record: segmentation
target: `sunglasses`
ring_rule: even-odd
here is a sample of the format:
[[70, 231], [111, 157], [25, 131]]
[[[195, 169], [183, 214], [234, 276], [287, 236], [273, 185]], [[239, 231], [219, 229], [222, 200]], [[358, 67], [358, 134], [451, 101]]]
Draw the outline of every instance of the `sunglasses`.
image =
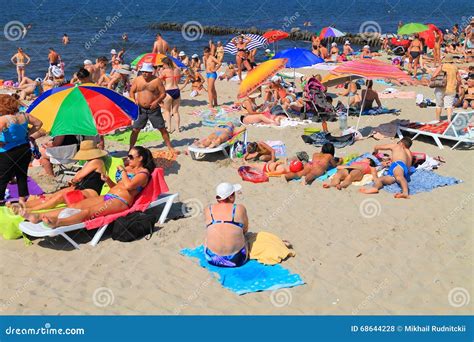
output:
[[129, 154], [128, 156], [127, 154], [127, 158], [130, 160], [134, 160], [135, 157], [133, 155]]

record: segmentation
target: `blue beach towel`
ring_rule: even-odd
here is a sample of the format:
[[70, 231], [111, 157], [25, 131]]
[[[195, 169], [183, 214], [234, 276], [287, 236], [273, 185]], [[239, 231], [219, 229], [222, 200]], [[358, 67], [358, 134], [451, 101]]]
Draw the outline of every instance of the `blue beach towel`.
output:
[[400, 113], [400, 110], [398, 109], [391, 109], [384, 107], [380, 108], [368, 109], [362, 111], [362, 115], [372, 115], [391, 114], [396, 114]]
[[[409, 194], [413, 195], [418, 193], [425, 192], [429, 192], [434, 189], [438, 187], [448, 186], [460, 183], [462, 181], [452, 177], [447, 177], [439, 175], [432, 171], [424, 170], [418, 170], [411, 175], [411, 179], [408, 184], [409, 188]], [[393, 193], [397, 193], [401, 192], [400, 186], [396, 183], [384, 187], [383, 189], [388, 192]]]
[[201, 266], [205, 268], [214, 275], [217, 274], [218, 280], [222, 286], [240, 295], [252, 292], [274, 290], [282, 288], [288, 288], [305, 284], [299, 275], [289, 273], [291, 272], [280, 265], [267, 266], [260, 263], [255, 260], [251, 260], [242, 266], [235, 268], [227, 268], [210, 265], [205, 259], [204, 254], [204, 248], [202, 245], [194, 249], [183, 249], [180, 253], [185, 256], [198, 259]]

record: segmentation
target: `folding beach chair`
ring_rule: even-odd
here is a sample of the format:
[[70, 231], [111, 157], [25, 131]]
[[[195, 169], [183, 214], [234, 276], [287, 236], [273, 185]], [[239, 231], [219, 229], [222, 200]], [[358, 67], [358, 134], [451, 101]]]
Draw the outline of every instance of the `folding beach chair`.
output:
[[[192, 158], [192, 159], [196, 160], [203, 159], [206, 154], [214, 153], [218, 152], [222, 152], [226, 158], [234, 159], [234, 153], [235, 143], [240, 140], [244, 140], [243, 141], [245, 145], [247, 142], [247, 131], [244, 127], [244, 129], [237, 133], [233, 135], [231, 139], [214, 148], [202, 148], [192, 145], [188, 147], [188, 150]], [[229, 149], [229, 152], [226, 150]]]
[[440, 133], [421, 129], [402, 126], [399, 125], [397, 129], [397, 134], [399, 138], [403, 138], [403, 132], [415, 134], [412, 139], [414, 140], [419, 136], [428, 136], [434, 139], [435, 142], [440, 149], [444, 149], [441, 139], [454, 141], [456, 142], [451, 149], [454, 149], [462, 143], [472, 145], [474, 144], [474, 136], [469, 122], [474, 114], [474, 110], [469, 112], [462, 112], [454, 113], [451, 123]]
[[75, 144], [62, 146], [52, 147], [46, 149], [45, 154], [48, 156], [53, 168], [56, 167], [55, 175], [60, 183], [65, 183], [69, 180], [73, 178], [78, 171], [82, 166], [78, 164], [76, 160], [72, 159], [77, 151], [77, 145]]

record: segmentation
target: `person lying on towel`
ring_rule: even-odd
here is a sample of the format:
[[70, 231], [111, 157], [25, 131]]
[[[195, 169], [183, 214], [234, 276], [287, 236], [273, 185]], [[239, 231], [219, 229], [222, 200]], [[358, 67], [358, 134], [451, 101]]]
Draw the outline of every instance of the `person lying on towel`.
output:
[[[41, 215], [39, 214], [28, 213], [24, 215], [27, 220], [34, 223], [42, 222], [52, 228], [76, 224], [99, 217], [114, 214], [129, 209], [132, 205], [137, 197], [143, 190], [150, 180], [152, 172], [155, 168], [153, 157], [150, 150], [140, 146], [136, 146], [129, 151], [127, 158], [129, 163], [127, 167], [118, 166], [115, 183], [108, 176], [106, 181], [111, 190], [105, 195], [86, 199], [71, 205], [67, 208], [52, 211]], [[71, 212], [71, 209], [79, 209], [70, 216], [64, 214]], [[61, 214], [64, 209], [65, 213]]]
[[[234, 130], [235, 128], [232, 122], [228, 122], [224, 125], [220, 125], [216, 127], [216, 130], [207, 137], [200, 140], [196, 140], [194, 143], [195, 146], [202, 148], [214, 148], [231, 139], [234, 134]], [[236, 134], [239, 132], [235, 132]]]
[[266, 143], [262, 141], [256, 142], [249, 142], [246, 148], [246, 152], [243, 157], [244, 161], [266, 161], [264, 162], [270, 161], [274, 162], [276, 159], [275, 154], [275, 150], [270, 146]]
[[374, 186], [368, 189], [364, 188], [360, 189], [360, 192], [367, 194], [373, 194], [378, 193], [381, 188], [385, 185], [390, 185], [396, 182], [400, 185], [402, 192], [394, 195], [395, 198], [409, 198], [409, 192], [408, 183], [410, 180], [410, 172], [409, 170], [412, 165], [412, 161], [413, 157], [410, 148], [412, 144], [412, 140], [408, 137], [404, 137], [397, 144], [377, 145], [374, 149], [374, 154], [381, 150], [390, 150], [392, 153], [392, 162], [385, 176], [380, 177], [374, 176]]
[[274, 176], [272, 177], [281, 176], [287, 174], [291, 172], [298, 172], [302, 170], [304, 166], [302, 162], [298, 159], [294, 159], [288, 164], [286, 160], [269, 161], [264, 163], [250, 164], [247, 165], [258, 170], [264, 173], [268, 176]]

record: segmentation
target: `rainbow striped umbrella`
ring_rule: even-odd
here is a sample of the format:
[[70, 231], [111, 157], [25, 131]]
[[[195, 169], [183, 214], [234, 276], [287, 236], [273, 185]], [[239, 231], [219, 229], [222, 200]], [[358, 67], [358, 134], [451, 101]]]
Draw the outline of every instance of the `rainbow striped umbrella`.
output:
[[51, 136], [68, 135], [79, 135], [94, 136], [98, 134], [106, 134], [119, 128], [129, 126], [132, 120], [136, 120], [138, 116], [138, 106], [131, 100], [110, 89], [90, 83], [79, 85], [73, 85], [71, 84], [49, 90], [44, 93], [35, 100], [26, 111], [35, 116], [43, 122], [43, 128], [47, 131], [49, 131]]
[[362, 60], [357, 60], [346, 62], [335, 68], [330, 73], [339, 74], [345, 74], [356, 75], [368, 79], [393, 79], [404, 80], [408, 81], [411, 80], [410, 76], [404, 72], [394, 65], [388, 64], [379, 60], [371, 59], [360, 59]]
[[319, 36], [320, 37], [318, 38], [323, 39], [331, 37], [341, 37], [346, 35], [346, 34], [332, 27], [325, 27], [320, 31]]
[[285, 58], [281, 58], [277, 59], [272, 59], [267, 61], [260, 64], [249, 72], [244, 80], [240, 83], [238, 98], [244, 97], [250, 94], [256, 90], [264, 82], [269, 78], [273, 76], [280, 70], [284, 68], [288, 60]]
[[131, 62], [131, 66], [133, 67], [137, 66], [139, 69], [143, 63], [150, 63], [154, 65], [157, 65], [162, 64], [162, 59], [166, 57], [168, 57], [167, 56], [163, 54], [149, 53], [145, 53], [140, 55]]

